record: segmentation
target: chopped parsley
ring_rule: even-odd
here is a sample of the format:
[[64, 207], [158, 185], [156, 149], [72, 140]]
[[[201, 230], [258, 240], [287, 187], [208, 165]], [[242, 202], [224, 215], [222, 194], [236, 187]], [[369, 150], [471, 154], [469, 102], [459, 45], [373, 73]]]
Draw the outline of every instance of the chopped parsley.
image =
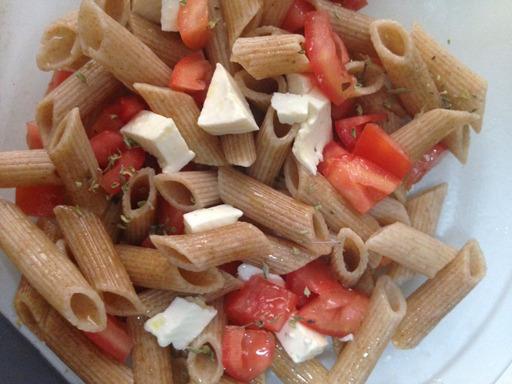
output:
[[78, 71], [76, 72], [75, 73], [75, 77], [77, 77], [82, 83], [87, 84], [87, 79], [84, 74], [79, 71]]
[[269, 279], [269, 268], [267, 264], [263, 263], [262, 268], [264, 278], [267, 280]]
[[215, 361], [215, 354], [211, 347], [207, 344], [204, 344], [206, 345], [202, 345], [200, 348], [196, 348], [188, 347], [187, 350], [192, 353], [197, 354], [206, 355], [211, 361]]

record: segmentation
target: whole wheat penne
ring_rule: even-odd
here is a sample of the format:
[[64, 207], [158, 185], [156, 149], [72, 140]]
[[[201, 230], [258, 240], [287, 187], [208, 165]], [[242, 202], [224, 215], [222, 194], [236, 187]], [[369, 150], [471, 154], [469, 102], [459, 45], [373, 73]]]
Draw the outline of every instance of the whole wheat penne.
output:
[[344, 8], [338, 4], [327, 0], [310, 0], [317, 10], [324, 11], [329, 15], [331, 24], [334, 30], [342, 39], [349, 51], [364, 53], [375, 57], [376, 53], [371, 41], [369, 27], [373, 19], [370, 17], [359, 12], [355, 12]]
[[325, 383], [327, 379], [328, 371], [316, 358], [311, 359], [299, 364], [294, 363], [287, 353], [279, 343], [276, 343], [275, 355], [272, 364], [272, 370], [281, 381], [284, 384], [316, 384]]
[[363, 274], [366, 270], [368, 263], [368, 251], [366, 245], [356, 233], [349, 228], [342, 228], [339, 232], [336, 238], [337, 242], [334, 246], [330, 259], [332, 268], [338, 279], [344, 286], [349, 287], [355, 286]]
[[467, 161], [469, 153], [470, 141], [470, 125], [465, 125], [460, 129], [455, 130], [445, 138], [444, 138], [442, 142], [453, 155], [464, 165]]
[[204, 301], [208, 303], [212, 302], [222, 297], [231, 292], [241, 288], [243, 286], [243, 282], [230, 274], [221, 270], [221, 273], [224, 279], [224, 285], [219, 289], [210, 293], [204, 294], [203, 297]]
[[226, 25], [229, 47], [232, 47], [236, 39], [243, 35], [244, 32], [247, 32], [259, 26], [261, 20], [263, 8], [263, 0], [220, 0], [223, 17]]
[[91, 124], [97, 110], [104, 106], [105, 101], [117, 92], [122, 88], [122, 84], [103, 67], [92, 59], [79, 69], [75, 75], [69, 77], [56, 88], [42, 99], [37, 106], [36, 113], [36, 119], [43, 143], [47, 144], [51, 130], [57, 126], [68, 114], [73, 109], [78, 107], [82, 121], [84, 121], [87, 127]]
[[151, 49], [165, 64], [171, 68], [183, 57], [191, 54], [192, 52], [183, 43], [178, 33], [168, 32], [162, 31], [160, 25], [152, 22], [142, 17], [135, 13], [131, 13], [129, 18], [128, 25], [132, 34], [136, 36], [139, 40]]
[[181, 268], [192, 271], [204, 271], [210, 268], [229, 262], [238, 260], [259, 262], [270, 253], [270, 243], [264, 234], [256, 227], [251, 224], [243, 222], [236, 223], [204, 232], [183, 235], [167, 236], [151, 235], [151, 242], [167, 257], [170, 262]]
[[148, 236], [155, 217], [157, 204], [157, 192], [154, 180], [155, 174], [154, 170], [148, 167], [140, 170], [133, 176], [129, 180], [127, 189], [124, 193], [122, 199], [123, 222], [125, 239], [132, 244], [139, 244]]
[[413, 162], [419, 160], [423, 154], [429, 150], [436, 144], [453, 132], [458, 129], [462, 129], [466, 125], [470, 125], [479, 120], [479, 115], [474, 114], [467, 112], [442, 109], [434, 109], [423, 114], [417, 117], [391, 135], [393, 139], [409, 156]]
[[88, 210], [64, 206], [57, 206], [54, 211], [66, 241], [71, 250], [78, 265], [86, 278], [91, 284], [102, 296], [108, 313], [122, 316], [135, 315], [144, 313], [144, 308], [137, 296], [127, 273], [115, 249], [111, 239], [99, 218]]
[[121, 220], [122, 208], [122, 203], [119, 201], [111, 200], [108, 205], [101, 218], [106, 231], [109, 235], [113, 243], [116, 243], [120, 233], [121, 228], [123, 225]]
[[244, 70], [240, 70], [233, 76], [240, 90], [250, 104], [262, 111], [266, 111], [271, 103], [272, 93], [276, 91], [284, 94], [287, 90], [287, 86], [285, 78], [282, 76], [266, 79], [262, 81], [258, 81], [255, 79]]
[[225, 314], [223, 310], [223, 300], [221, 299], [210, 304], [217, 310], [217, 315], [191, 344], [189, 348], [189, 353], [187, 359], [187, 366], [190, 377], [193, 382], [207, 384], [216, 384], [221, 378], [224, 372], [224, 368], [222, 364], [222, 342], [223, 330], [226, 323]]
[[162, 0], [132, 0], [132, 13], [134, 13], [157, 24], [161, 22], [161, 14]]
[[186, 362], [186, 358], [182, 357], [172, 357], [173, 377], [173, 384], [190, 384], [190, 376], [189, 378]]
[[61, 181], [57, 173], [54, 165], [45, 150], [21, 150], [17, 151], [0, 152], [0, 188], [11, 188], [27, 186], [42, 185], [60, 185]]
[[349, 205], [323, 176], [319, 174], [315, 175], [311, 175], [304, 167], [297, 162], [294, 156], [289, 156], [285, 166], [284, 171], [287, 189], [295, 198], [313, 206], [322, 213], [329, 227], [332, 231], [337, 232], [342, 228], [349, 227], [364, 240], [380, 228], [376, 220], [368, 214], [362, 215], [352, 209]]
[[380, 66], [375, 64], [370, 60], [366, 61], [352, 61], [346, 64], [346, 68], [348, 72], [357, 78], [358, 82], [357, 86], [353, 87], [349, 93], [350, 97], [360, 97], [369, 95], [377, 92], [384, 86], [386, 77], [384, 71]]
[[140, 287], [167, 290], [186, 293], [203, 294], [212, 292], [218, 290], [223, 287], [225, 282], [223, 277], [219, 270], [213, 268], [200, 272], [189, 271], [181, 269], [170, 263], [168, 258], [155, 249], [124, 245], [116, 245], [115, 248], [133, 284]]
[[262, 17], [261, 24], [267, 26], [281, 26], [287, 14], [289, 9], [293, 2], [293, 0], [263, 0], [263, 12]]
[[158, 313], [164, 311], [179, 294], [175, 292], [168, 290], [160, 290], [150, 289], [144, 291], [139, 294], [139, 299], [144, 305], [146, 309], [145, 316], [152, 317]]
[[55, 166], [73, 204], [89, 209], [100, 216], [106, 209], [108, 204], [105, 193], [101, 189], [96, 181], [99, 166], [88, 138], [80, 119], [80, 114], [78, 108], [74, 108], [66, 117], [53, 131], [50, 137], [47, 147], [48, 154]]
[[289, 31], [283, 29], [275, 26], [269, 25], [263, 25], [245, 34], [245, 37], [263, 36], [276, 35], [289, 34]]
[[242, 174], [231, 168], [223, 167], [218, 170], [218, 177], [220, 197], [224, 202], [242, 210], [245, 216], [270, 229], [280, 236], [293, 241], [320, 254], [328, 254], [333, 246], [329, 243], [328, 231], [323, 216], [314, 208], [289, 197], [250, 177]]
[[369, 212], [381, 225], [387, 225], [391, 224], [395, 222], [401, 222], [408, 225], [412, 225], [407, 211], [404, 205], [397, 200], [391, 197], [387, 197], [381, 201], [371, 208]]
[[40, 339], [43, 339], [43, 331], [40, 326], [48, 314], [51, 309], [51, 307], [43, 297], [33, 288], [25, 277], [21, 276], [19, 284], [13, 302], [13, 304], [18, 320]]
[[87, 282], [75, 266], [36, 225], [13, 204], [5, 200], [0, 200], [0, 247], [35, 289], [60, 313], [72, 324], [83, 330], [95, 332], [103, 330], [106, 325], [106, 317], [104, 304], [99, 296]]
[[299, 127], [297, 124], [293, 125], [281, 124], [278, 119], [274, 109], [269, 107], [257, 136], [256, 145], [256, 153], [257, 155], [255, 163], [249, 168], [248, 175], [266, 184], [271, 186], [281, 169], [285, 161], [291, 150], [292, 144]]
[[160, 194], [168, 203], [177, 208], [186, 212], [215, 205], [221, 202], [218, 188], [217, 175], [216, 171], [188, 171], [186, 172], [180, 172], [172, 174], [160, 174], [155, 177], [155, 184]]
[[258, 80], [270, 77], [293, 73], [299, 73], [308, 71], [309, 67], [309, 61], [304, 52], [302, 45], [304, 42], [304, 36], [296, 34], [285, 34], [283, 35], [257, 36], [257, 37], [238, 38], [235, 42], [232, 49], [231, 61], [238, 63], [253, 77]]
[[248, 167], [252, 165], [256, 159], [256, 151], [254, 137], [252, 131], [247, 133], [222, 135], [220, 138], [225, 157], [228, 164], [244, 167]]
[[[441, 184], [421, 192], [408, 200], [406, 204], [407, 210], [413, 227], [429, 235], [433, 236], [435, 233], [443, 204], [447, 191], [447, 184]], [[401, 284], [411, 279], [415, 274], [415, 272], [399, 264], [394, 264], [390, 269], [388, 274], [397, 284]]]
[[328, 383], [346, 383], [361, 384], [365, 383], [370, 374], [406, 312], [407, 304], [400, 290], [388, 276], [381, 276], [378, 281], [371, 297], [367, 314], [360, 328], [354, 336], [354, 340], [346, 345], [340, 353], [334, 366], [328, 374]]
[[230, 62], [230, 58], [231, 46], [228, 40], [228, 32], [226, 23], [223, 14], [221, 0], [208, 0], [208, 6], [209, 18], [215, 22], [211, 35], [205, 47], [206, 53], [209, 60], [213, 67], [215, 67], [216, 63], [220, 63], [228, 72], [233, 73], [235, 69], [234, 64]]
[[138, 82], [164, 86], [168, 84], [171, 73], [170, 68], [158, 58], [156, 54], [136, 37], [109, 16], [91, 0], [84, 0], [81, 4], [78, 19], [78, 29], [83, 53], [92, 58], [102, 65], [129, 88], [133, 90], [133, 84]]
[[200, 112], [192, 97], [184, 93], [171, 90], [172, 89], [153, 86], [148, 84], [135, 84], [134, 86], [138, 93], [143, 97], [150, 107], [152, 111], [161, 115], [172, 118], [175, 122], [180, 133], [190, 149], [196, 154], [194, 162], [207, 165], [220, 166], [226, 164], [218, 136], [210, 135], [197, 125]]
[[105, 12], [107, 14], [116, 21], [123, 26], [127, 24], [131, 11], [131, 7], [130, 0], [94, 0]]
[[388, 93], [393, 90], [388, 91], [385, 87], [374, 93], [358, 98], [358, 103], [361, 107], [364, 114], [387, 114], [387, 120], [381, 123], [381, 127], [389, 134], [391, 134], [400, 128], [411, 119], [401, 105], [397, 97], [394, 93]]
[[393, 343], [396, 347], [404, 349], [412, 348], [419, 344], [442, 319], [482, 280], [486, 273], [486, 264], [484, 256], [476, 240], [471, 240], [463, 247], [454, 260], [438, 273], [435, 278], [426, 282], [407, 298], [407, 313], [393, 337]]
[[394, 261], [428, 277], [432, 278], [456, 256], [457, 250], [430, 236], [420, 231], [402, 223], [397, 222], [383, 228], [371, 236], [366, 243], [369, 251], [385, 256]]
[[269, 267], [269, 271], [281, 275], [289, 273], [302, 267], [319, 257], [317, 253], [300, 246], [294, 242], [269, 235], [266, 235], [271, 245], [271, 252], [263, 262]]
[[358, 291], [367, 295], [370, 296], [373, 291], [375, 287], [375, 278], [373, 273], [371, 269], [367, 268], [366, 270], [360, 278], [355, 287], [354, 288]]
[[427, 34], [420, 25], [414, 23], [411, 35], [414, 42], [417, 48], [428, 68], [439, 90], [446, 91], [446, 96], [453, 109], [466, 111], [479, 114], [481, 118], [472, 125], [476, 132], [480, 132], [482, 125], [482, 120], [485, 109], [485, 104], [487, 89], [487, 81], [471, 70]]
[[159, 346], [156, 340], [151, 334], [144, 330], [144, 324], [147, 318], [140, 316], [133, 316], [127, 318], [127, 325], [134, 344], [131, 354], [132, 365], [134, 380], [134, 384], [173, 384], [173, 369], [171, 359], [171, 347], [163, 348]]
[[36, 224], [44, 233], [51, 241], [55, 243], [55, 242], [63, 237], [62, 233], [58, 224], [54, 218], [42, 217], [37, 219]]

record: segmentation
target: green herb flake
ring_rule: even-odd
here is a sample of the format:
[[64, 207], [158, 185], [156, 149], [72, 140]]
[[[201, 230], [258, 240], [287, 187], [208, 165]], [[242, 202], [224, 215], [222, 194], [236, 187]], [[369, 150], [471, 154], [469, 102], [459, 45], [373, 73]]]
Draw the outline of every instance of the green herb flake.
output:
[[130, 148], [138, 147], [139, 146], [137, 142], [130, 138], [126, 136], [124, 136], [123, 139], [124, 142], [127, 147]]
[[447, 44], [450, 45], [451, 43], [451, 39], [447, 39]]
[[78, 71], [76, 72], [75, 73], [75, 77], [79, 79], [82, 83], [87, 84], [87, 80], [84, 74], [79, 71]]
[[186, 6], [187, 4], [187, 0], [180, 0], [180, 5], [182, 6]]
[[147, 202], [147, 200], [142, 200], [137, 202], [137, 207], [140, 208], [144, 206]]
[[357, 104], [356, 107], [356, 111], [357, 115], [361, 116], [362, 114], [363, 116], [363, 109], [361, 105], [362, 104]]
[[383, 107], [388, 110], [391, 111], [393, 111], [391, 103], [388, 101], [384, 101], [383, 103]]
[[354, 138], [356, 138], [357, 135], [356, 130], [357, 129], [353, 128], [351, 130], [351, 136]]
[[220, 20], [210, 20], [208, 23], [208, 28], [210, 29], [214, 29], [219, 21]]
[[300, 254], [300, 250], [296, 247], [292, 247], [291, 252], [294, 255], [298, 255]]
[[320, 204], [315, 205], [314, 207], [316, 211], [320, 211], [322, 209], [322, 205]]
[[295, 328], [297, 324], [297, 322], [305, 320], [303, 317], [297, 315], [293, 315], [288, 322], [290, 327]]
[[77, 188], [81, 188], [83, 184], [81, 181], [75, 181], [74, 183]]
[[112, 182], [110, 186], [111, 186], [111, 189], [115, 189], [119, 187], [120, 185], [121, 184], [117, 181], [113, 181], [115, 182]]
[[80, 207], [81, 206], [75, 205], [73, 208], [78, 215], [81, 216], [83, 213]]
[[126, 224], [130, 222], [132, 220], [123, 214], [121, 214], [120, 217], [121, 221]]
[[264, 278], [267, 280], [269, 279], [269, 268], [267, 264], [263, 263], [262, 268]]

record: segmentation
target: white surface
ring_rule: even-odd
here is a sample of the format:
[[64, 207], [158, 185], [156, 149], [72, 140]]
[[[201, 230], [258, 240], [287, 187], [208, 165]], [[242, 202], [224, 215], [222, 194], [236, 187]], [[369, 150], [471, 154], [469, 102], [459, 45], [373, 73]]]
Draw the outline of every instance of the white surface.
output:
[[252, 277], [258, 275], [265, 276], [266, 279], [272, 283], [277, 285], [283, 287], [285, 286], [285, 282], [283, 278], [279, 275], [268, 272], [266, 276], [264, 270], [250, 264], [243, 263], [238, 266], [237, 270], [238, 278], [245, 282], [249, 281]]
[[[372, 15], [396, 19], [409, 27], [413, 21], [421, 22], [427, 30], [442, 42], [452, 41], [449, 50], [489, 80], [489, 90], [486, 115], [483, 130], [480, 136], [472, 135], [472, 147], [467, 166], [463, 168], [450, 156], [423, 182], [423, 186], [445, 181], [450, 183], [446, 205], [439, 228], [440, 238], [455, 246], [460, 246], [469, 238], [477, 237], [488, 259], [488, 276], [431, 334], [416, 350], [400, 351], [388, 347], [369, 380], [369, 384], [420, 384], [425, 383], [448, 384], [493, 384], [507, 368], [512, 358], [512, 262], [510, 254], [512, 247], [512, 206], [510, 199], [512, 195], [511, 157], [512, 130], [510, 126], [512, 119], [512, 75], [510, 71], [512, 60], [512, 3], [508, 0], [369, 0], [370, 6], [364, 11]], [[0, 145], [2, 149], [23, 148], [24, 122], [32, 119], [35, 106], [44, 91], [50, 75], [37, 72], [34, 58], [39, 37], [44, 26], [52, 19], [77, 6], [78, 2], [73, 0], [38, 0], [30, 1], [0, 0], [0, 94]], [[11, 305], [18, 278], [12, 265], [0, 256], [0, 310], [15, 324], [15, 318]], [[37, 341], [36, 344], [71, 382], [80, 381]], [[510, 375], [499, 383], [506, 384], [512, 382]], [[13, 196], [3, 190], [2, 195]], [[24, 335], [29, 333], [22, 327]]]
[[272, 95], [271, 102], [272, 107], [276, 110], [280, 124], [292, 124], [304, 122], [307, 119], [309, 110], [309, 104], [307, 98], [302, 95], [299, 95], [291, 93], [279, 93], [277, 92]]
[[186, 233], [196, 233], [205, 231], [236, 223], [241, 216], [243, 216], [243, 211], [235, 208], [227, 204], [223, 204], [212, 207], [196, 210], [183, 215], [184, 224]]
[[178, 17], [178, 13], [180, 5], [180, 0], [162, 0], [161, 17], [161, 30], [166, 31], [177, 32], [178, 30], [177, 21]]

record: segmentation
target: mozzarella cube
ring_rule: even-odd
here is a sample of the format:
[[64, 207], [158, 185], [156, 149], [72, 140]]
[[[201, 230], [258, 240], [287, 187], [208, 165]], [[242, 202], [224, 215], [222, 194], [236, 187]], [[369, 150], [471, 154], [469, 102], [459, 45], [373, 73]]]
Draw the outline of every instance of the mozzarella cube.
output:
[[308, 93], [313, 89], [313, 85], [309, 77], [301, 74], [287, 74], [286, 77], [287, 78], [288, 90], [289, 92], [294, 94], [303, 95]]
[[191, 301], [178, 297], [170, 305], [166, 310], [156, 315], [145, 322], [144, 329], [157, 337], [158, 344], [162, 347], [167, 347], [172, 343], [175, 349], [182, 350], [186, 348], [193, 339], [197, 337], [217, 314], [217, 310], [213, 307], [203, 306]]
[[141, 111], [128, 123], [121, 129], [121, 133], [134, 140], [147, 152], [156, 157], [164, 173], [170, 173], [177, 172], [187, 164], [195, 157], [195, 153], [189, 149], [173, 120], [149, 111]]
[[198, 125], [207, 132], [213, 135], [238, 134], [256, 131], [259, 129], [246, 100], [232, 76], [226, 70], [220, 63], [217, 63], [216, 69], [214, 73], [209, 87], [204, 105], [198, 120]]
[[[264, 275], [263, 270], [257, 267], [246, 263], [242, 263], [244, 264], [239, 265], [237, 270], [239, 279], [245, 282], [249, 280], [252, 276], [259, 275]], [[275, 274], [269, 273], [267, 279], [271, 282], [279, 286], [284, 287], [285, 285], [285, 281], [279, 275]]]
[[304, 122], [308, 116], [309, 103], [307, 98], [303, 96], [290, 93], [282, 94], [284, 93], [274, 93], [271, 100], [271, 105], [276, 111], [280, 123], [285, 124], [292, 124]]
[[161, 30], [166, 31], [177, 32], [178, 30], [177, 21], [180, 4], [180, 0], [162, 0], [161, 11]]
[[190, 212], [183, 215], [185, 230], [186, 233], [193, 233], [202, 232], [210, 230], [237, 222], [239, 218], [243, 215], [243, 211], [226, 204], [209, 208], [201, 209]]
[[317, 356], [325, 351], [329, 344], [327, 337], [305, 326], [298, 321], [294, 321], [292, 316], [285, 324], [281, 330], [275, 334], [285, 350], [292, 360], [296, 363], [301, 363]]

